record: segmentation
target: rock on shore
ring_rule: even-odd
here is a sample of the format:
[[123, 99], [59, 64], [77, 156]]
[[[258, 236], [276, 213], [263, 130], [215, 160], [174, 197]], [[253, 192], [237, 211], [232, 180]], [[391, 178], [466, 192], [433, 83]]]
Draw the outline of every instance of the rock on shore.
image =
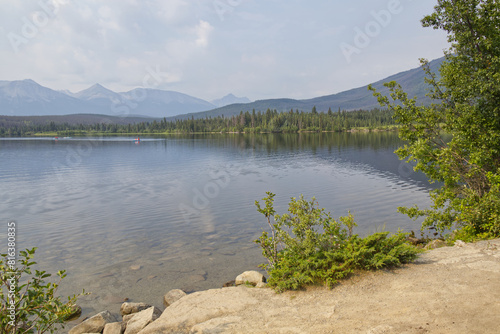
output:
[[104, 329], [105, 325], [108, 323], [116, 322], [116, 317], [108, 311], [103, 311], [72, 328], [69, 332], [69, 334], [93, 333], [101, 333]]

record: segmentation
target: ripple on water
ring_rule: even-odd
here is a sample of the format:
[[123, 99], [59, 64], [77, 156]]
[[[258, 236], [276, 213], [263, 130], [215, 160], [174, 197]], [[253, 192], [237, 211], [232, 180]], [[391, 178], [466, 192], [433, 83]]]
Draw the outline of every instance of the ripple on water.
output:
[[[399, 160], [393, 155], [394, 145], [377, 148], [377, 153], [355, 142], [349, 143], [349, 136], [330, 134], [322, 141], [308, 141], [309, 136], [273, 142], [273, 136], [242, 143], [234, 136], [219, 136], [196, 138], [173, 137], [162, 141], [147, 141], [136, 145], [127, 138], [86, 139], [54, 143], [50, 140], [23, 142], [0, 142], [0, 180], [3, 184], [0, 196], [0, 220], [5, 221], [13, 219], [18, 222], [22, 245], [39, 247], [37, 260], [42, 268], [52, 272], [66, 268], [68, 275], [59, 292], [64, 295], [78, 293], [84, 288], [94, 293], [82, 299], [83, 316], [107, 309], [114, 313], [119, 313], [119, 305], [113, 303], [121, 298], [147, 302], [162, 308], [162, 295], [172, 288], [183, 288], [192, 291], [220, 286], [245, 270], [258, 269], [257, 265], [264, 262], [259, 247], [252, 242], [267, 226], [266, 219], [255, 210], [254, 201], [264, 197], [267, 190], [276, 193], [275, 207], [280, 213], [286, 210], [290, 197], [303, 195], [308, 199], [315, 195], [319, 204], [336, 217], [352, 209], [361, 232], [386, 223], [389, 230], [411, 226], [411, 222], [395, 212], [396, 206], [426, 203], [428, 188], [419, 186], [418, 180], [401, 178], [398, 172]], [[206, 193], [207, 185], [221, 184], [223, 173], [229, 175], [228, 180], [213, 193]], [[85, 155], [68, 158], [69, 149], [77, 150], [79, 146]], [[189, 208], [193, 211], [187, 214], [182, 208]], [[140, 266], [139, 270], [131, 270], [131, 266]]]

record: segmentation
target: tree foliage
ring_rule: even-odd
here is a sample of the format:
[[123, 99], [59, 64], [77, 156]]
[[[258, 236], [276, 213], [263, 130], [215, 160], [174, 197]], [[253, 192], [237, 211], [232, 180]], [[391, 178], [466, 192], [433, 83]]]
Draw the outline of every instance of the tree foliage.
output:
[[[36, 247], [19, 253], [20, 257], [18, 261], [22, 266], [18, 268], [12, 266], [11, 259], [5, 254], [1, 254], [0, 263], [0, 333], [10, 333], [14, 334], [54, 332], [56, 324], [62, 324], [74, 312], [74, 308], [77, 298], [85, 293], [69, 297], [65, 303], [56, 295], [59, 284], [66, 275], [65, 271], [59, 271], [56, 275], [60, 278], [57, 283], [45, 282], [52, 275], [45, 271], [31, 270], [36, 263], [33, 259]], [[26, 275], [31, 275], [27, 279]]]
[[445, 53], [445, 60], [440, 69], [440, 76], [430, 72], [427, 61], [421, 60], [431, 88], [429, 95], [436, 101], [430, 106], [419, 106], [415, 98], [409, 98], [395, 81], [385, 84], [390, 88], [392, 100], [374, 91], [380, 103], [394, 111], [395, 120], [401, 125], [400, 137], [408, 143], [396, 151], [400, 158], [416, 161], [415, 169], [423, 171], [431, 180], [439, 182], [443, 185], [431, 193], [433, 204], [431, 209], [399, 208], [403, 212], [414, 218], [425, 216], [423, 227], [434, 227], [441, 231], [457, 226], [461, 229], [458, 236], [468, 239], [500, 236], [500, 33], [500, 3], [495, 0], [439, 0], [434, 12], [422, 20], [423, 26], [446, 30], [451, 47]]
[[390, 236], [388, 232], [376, 233], [365, 238], [353, 234], [353, 229], [356, 225], [351, 214], [335, 220], [321, 208], [314, 198], [310, 201], [306, 201], [302, 196], [298, 199], [292, 198], [289, 204], [288, 212], [282, 215], [275, 214], [274, 205], [274, 194], [267, 192], [268, 197], [264, 197], [265, 208], [256, 200], [257, 210], [265, 216], [271, 232], [264, 230], [259, 238], [255, 242], [261, 246], [262, 252], [268, 263], [262, 265], [270, 275], [268, 284], [279, 292], [287, 290], [296, 290], [313, 283], [323, 283], [330, 287], [336, 284], [339, 280], [347, 277], [357, 270], [369, 270], [400, 265], [412, 261], [418, 255], [419, 249], [406, 243], [406, 234], [400, 233]]

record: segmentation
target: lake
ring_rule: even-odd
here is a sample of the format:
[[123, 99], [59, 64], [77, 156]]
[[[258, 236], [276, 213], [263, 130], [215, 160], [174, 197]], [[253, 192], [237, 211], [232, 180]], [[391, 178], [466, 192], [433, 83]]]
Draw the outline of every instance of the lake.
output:
[[284, 212], [291, 197], [317, 198], [319, 205], [337, 217], [352, 212], [359, 227], [354, 231], [361, 235], [377, 231], [418, 230], [421, 225], [396, 212], [398, 206], [418, 204], [424, 206], [429, 205], [428, 193], [431, 188], [423, 175], [413, 172], [410, 165], [400, 161], [393, 152], [401, 143], [395, 133], [373, 133], [273, 134], [251, 135], [234, 134], [186, 135], [142, 138], [138, 143], [133, 137], [71, 138], [0, 138], [0, 221], [4, 226], [0, 233], [1, 250], [7, 247], [7, 222], [16, 221], [18, 251], [30, 247], [38, 247], [35, 259], [43, 269], [53, 273], [63, 268], [69, 272], [60, 289], [62, 295], [77, 293], [84, 289], [93, 293], [81, 300], [84, 316], [107, 309], [116, 314], [124, 297], [162, 307], [162, 296], [171, 289], [180, 288], [188, 292], [219, 287], [245, 270], [253, 270], [266, 261], [254, 241], [267, 226], [265, 218], [256, 211], [254, 202], [266, 196], [265, 191], [275, 192], [275, 207], [278, 213]]

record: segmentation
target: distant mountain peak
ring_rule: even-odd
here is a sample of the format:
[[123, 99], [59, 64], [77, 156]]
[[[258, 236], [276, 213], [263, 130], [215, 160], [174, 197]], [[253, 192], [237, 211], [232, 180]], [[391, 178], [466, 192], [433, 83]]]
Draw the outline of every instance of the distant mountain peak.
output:
[[105, 87], [98, 83], [96, 83], [89, 88], [89, 89], [91, 88], [106, 89]]
[[61, 97], [63, 94], [42, 86], [36, 82], [30, 79], [23, 79], [25, 80], [7, 81], [3, 81], [1, 85], [0, 96], [0, 106], [3, 107], [3, 99], [9, 101], [21, 99], [24, 99], [30, 103], [42, 102], [46, 102], [55, 100]]
[[8, 81], [4, 81], [5, 83], [9, 83], [10, 86], [25, 87], [44, 87], [42, 86], [33, 80], [31, 79], [24, 79], [22, 80]]
[[77, 94], [90, 91], [99, 91], [114, 92], [110, 90], [98, 83], [95, 83], [95, 84], [86, 89], [83, 90], [77, 93]]
[[40, 85], [34, 81], [35, 80], [29, 79], [25, 79], [20, 82], [31, 84]]
[[60, 92], [69, 96], [74, 97], [75, 93], [74, 93], [67, 89], [62, 89], [64, 90], [57, 90]]
[[112, 91], [106, 88], [98, 83], [96, 83], [88, 88], [74, 94], [73, 96], [85, 100], [102, 99], [106, 99], [114, 101], [119, 101], [119, 94]]
[[251, 101], [246, 97], [236, 97], [234, 94], [230, 93], [225, 96], [219, 99], [214, 100], [210, 102], [216, 106], [218, 107], [222, 107], [228, 105], [238, 103], [250, 103]]

